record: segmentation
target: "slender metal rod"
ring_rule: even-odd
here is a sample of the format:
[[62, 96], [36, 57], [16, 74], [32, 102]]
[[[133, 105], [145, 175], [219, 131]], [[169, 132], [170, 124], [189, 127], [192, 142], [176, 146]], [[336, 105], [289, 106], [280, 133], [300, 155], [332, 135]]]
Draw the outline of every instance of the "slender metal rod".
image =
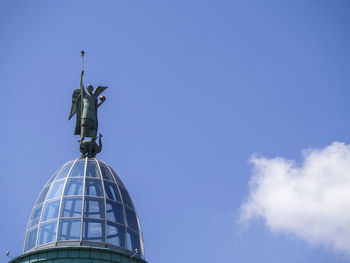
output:
[[82, 121], [83, 113], [83, 88], [84, 90], [83, 83], [83, 77], [84, 67], [83, 69], [84, 63], [84, 55], [85, 53], [83, 49], [81, 52], [82, 60], [82, 64], [81, 81], [80, 85], [81, 93], [81, 110], [80, 117], [81, 115], [80, 124], [80, 132], [81, 130], [80, 137], [81, 137], [80, 140], [82, 140], [83, 136], [82, 122], [83, 120]]
[[82, 59], [82, 72], [84, 69], [84, 60], [83, 62], [84, 54], [85, 54], [84, 50], [81, 51]]

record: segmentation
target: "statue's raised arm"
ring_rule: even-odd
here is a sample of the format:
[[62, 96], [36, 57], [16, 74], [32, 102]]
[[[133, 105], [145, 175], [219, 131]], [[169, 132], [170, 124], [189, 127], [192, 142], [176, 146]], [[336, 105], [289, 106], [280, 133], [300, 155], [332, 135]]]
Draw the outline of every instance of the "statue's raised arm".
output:
[[83, 79], [84, 71], [83, 69], [81, 73], [80, 84], [80, 91], [82, 96], [84, 96], [86, 92], [85, 92], [83, 84]]
[[[97, 86], [94, 93], [97, 98], [98, 96], [99, 95], [106, 89], [108, 88], [105, 86]], [[105, 96], [100, 96], [100, 101], [97, 105], [97, 108], [101, 106], [105, 101], [106, 100]]]

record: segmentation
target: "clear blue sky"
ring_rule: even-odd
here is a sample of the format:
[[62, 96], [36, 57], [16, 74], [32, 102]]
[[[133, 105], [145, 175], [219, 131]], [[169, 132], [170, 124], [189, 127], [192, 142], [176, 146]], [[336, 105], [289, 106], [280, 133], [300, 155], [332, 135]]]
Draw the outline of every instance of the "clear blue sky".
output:
[[184, 0], [170, 1], [116, 0], [106, 1], [17, 1], [5, 0], [0, 2], [0, 75], [2, 100], [0, 104], [1, 120], [1, 187], [0, 262], [6, 262], [5, 251], [10, 250], [13, 256], [20, 254], [27, 220], [39, 192], [54, 171], [65, 162], [78, 156], [77, 136], [73, 136], [74, 121], [67, 121], [73, 89], [78, 87], [81, 67], [80, 49], [86, 50], [85, 83], [107, 85], [106, 102], [99, 110], [99, 130], [103, 135], [104, 149], [98, 157], [114, 167], [130, 192], [140, 216], [145, 242], [146, 258], [150, 263], [207, 262], [284, 263], [293, 262], [349, 262], [348, 258], [323, 246], [313, 246], [291, 235], [270, 232], [261, 220], [254, 221], [245, 231], [237, 223], [241, 205], [249, 195], [248, 184], [253, 166], [248, 161], [254, 152], [268, 157], [281, 156], [298, 161], [302, 159], [301, 150], [309, 147], [322, 148], [334, 141], [350, 142], [350, 2], [338, 0], [254, 1], [248, 0], [230, 1]]

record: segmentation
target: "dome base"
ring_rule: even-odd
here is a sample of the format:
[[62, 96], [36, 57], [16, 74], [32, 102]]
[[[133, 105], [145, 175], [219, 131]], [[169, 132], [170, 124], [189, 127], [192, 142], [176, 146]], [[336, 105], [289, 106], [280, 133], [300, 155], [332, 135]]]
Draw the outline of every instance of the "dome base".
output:
[[78, 247], [70, 247], [55, 247], [29, 252], [22, 255], [11, 260], [9, 263], [27, 263], [29, 262], [34, 263], [38, 262], [43, 263], [48, 262], [65, 263], [69, 262], [84, 263], [88, 262], [109, 263], [121, 263], [125, 262], [132, 263], [148, 263], [139, 257], [131, 255], [127, 252], [118, 251], [111, 249], [107, 248], [89, 247], [84, 246]]

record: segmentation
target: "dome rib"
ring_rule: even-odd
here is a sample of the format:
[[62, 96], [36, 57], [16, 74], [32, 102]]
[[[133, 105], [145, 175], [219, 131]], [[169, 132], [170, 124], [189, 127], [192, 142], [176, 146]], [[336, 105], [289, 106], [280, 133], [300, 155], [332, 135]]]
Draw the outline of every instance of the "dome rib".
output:
[[[66, 188], [68, 180], [69, 177], [72, 170], [75, 165], [75, 164], [79, 158], [78, 158], [74, 160], [74, 161], [69, 169], [69, 170], [65, 179], [65, 180], [62, 192], [60, 199], [60, 204], [58, 212], [58, 219], [59, 219], [61, 215], [61, 211], [63, 202], [63, 197], [65, 193]], [[58, 234], [59, 228], [59, 224], [57, 221], [56, 236], [56, 244], [58, 241]], [[64, 167], [62, 167], [61, 172], [63, 168]], [[39, 231], [38, 232], [39, 234]]]
[[[120, 188], [114, 175], [114, 174], [106, 163], [103, 162], [106, 166], [112, 176], [113, 179], [115, 184], [116, 184], [119, 195], [122, 203], [124, 203]], [[124, 205], [122, 206], [123, 212], [123, 218], [125, 226], [125, 233], [127, 233], [127, 225], [126, 214], [125, 207]], [[125, 237], [125, 241], [126, 243], [126, 239]], [[106, 223], [107, 225], [107, 220]], [[107, 212], [107, 209], [106, 210]]]

